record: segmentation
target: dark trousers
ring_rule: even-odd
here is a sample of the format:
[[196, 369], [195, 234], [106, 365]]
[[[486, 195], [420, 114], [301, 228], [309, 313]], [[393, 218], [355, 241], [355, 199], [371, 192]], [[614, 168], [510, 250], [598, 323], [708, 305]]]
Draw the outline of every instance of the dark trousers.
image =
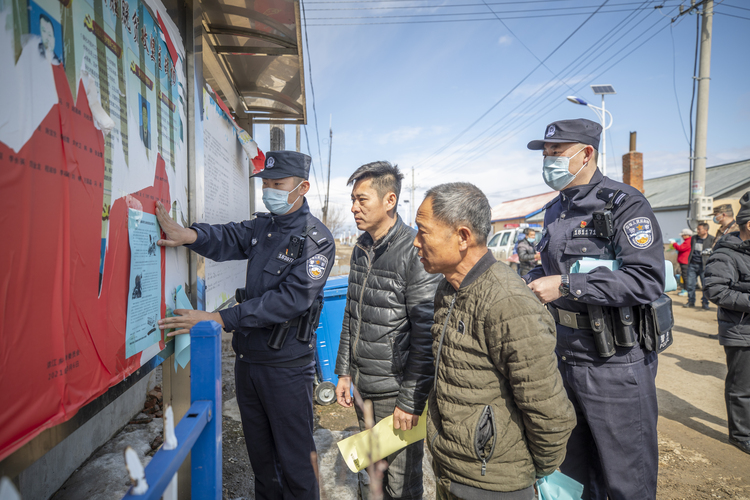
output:
[[576, 410], [577, 424], [568, 442], [566, 458], [559, 470], [584, 485], [583, 499], [609, 500], [655, 499], [658, 467], [658, 449], [657, 430], [658, 408], [655, 384], [657, 365], [656, 353], [651, 353], [639, 361], [628, 363], [587, 363], [581, 367], [560, 361], [559, 366], [567, 393]]
[[[388, 469], [384, 472], [383, 483], [383, 500], [398, 499], [422, 499], [423, 493], [423, 481], [422, 466], [424, 451], [424, 441], [421, 440], [406, 447], [387, 457]], [[374, 423], [378, 423], [382, 419], [392, 415], [395, 409], [397, 396], [371, 399], [374, 416]], [[369, 486], [362, 483], [360, 474], [360, 481], [359, 485], [360, 497], [364, 500], [369, 500]], [[356, 413], [358, 418], [360, 430], [366, 430], [363, 411], [355, 404]]]
[[235, 364], [236, 392], [249, 457], [255, 477], [255, 499], [262, 500], [319, 499], [319, 490], [315, 472], [317, 468], [315, 444], [313, 438], [313, 420], [312, 391], [315, 368], [313, 363], [295, 368], [267, 366], [247, 363], [237, 360]]
[[750, 347], [738, 347], [724, 346], [727, 362], [728, 371], [725, 381], [725, 398], [727, 410], [729, 436], [738, 441], [750, 441]]
[[704, 266], [700, 263], [691, 263], [687, 266], [688, 268], [686, 286], [688, 293], [688, 303], [695, 304], [696, 296], [696, 286], [698, 278], [700, 276], [702, 292], [702, 303], [706, 306], [709, 302], [707, 298], [706, 299], [705, 291]]
[[680, 268], [681, 280], [681, 288], [685, 290], [688, 290], [688, 282], [689, 264], [679, 264]]

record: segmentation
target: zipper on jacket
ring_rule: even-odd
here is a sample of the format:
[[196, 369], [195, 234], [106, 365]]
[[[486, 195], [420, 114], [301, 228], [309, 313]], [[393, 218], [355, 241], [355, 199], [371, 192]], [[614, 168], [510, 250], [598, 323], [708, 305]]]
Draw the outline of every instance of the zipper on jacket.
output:
[[[497, 442], [497, 437], [495, 431], [495, 419], [494, 410], [491, 405], [486, 405], [485, 409], [489, 409], [489, 421], [491, 425], [492, 432], [491, 436], [492, 444], [490, 451], [485, 457], [481, 455], [486, 444], [480, 448], [478, 443], [475, 438], [475, 451], [478, 458], [482, 461], [481, 470], [481, 475], [486, 476], [486, 469], [487, 461], [491, 459], [494, 454], [494, 452]], [[484, 415], [484, 410], [483, 410], [475, 430], [475, 436], [477, 435], [478, 433], [482, 418]]]
[[[372, 266], [372, 258], [369, 251], [360, 246], [361, 249], [365, 250], [365, 254], [368, 260], [368, 265], [364, 280], [363, 280], [361, 292], [358, 305], [358, 322], [356, 331], [354, 344], [352, 350], [352, 361], [356, 360], [356, 353], [362, 322], [362, 304], [367, 282]], [[358, 385], [360, 371], [358, 368], [354, 380], [354, 386]]]
[[435, 365], [434, 388], [437, 397], [437, 385], [439, 372], [438, 371], [442, 347], [448, 323], [451, 317], [451, 314], [457, 298], [458, 291], [456, 291], [450, 305], [443, 327], [439, 341], [436, 357]]

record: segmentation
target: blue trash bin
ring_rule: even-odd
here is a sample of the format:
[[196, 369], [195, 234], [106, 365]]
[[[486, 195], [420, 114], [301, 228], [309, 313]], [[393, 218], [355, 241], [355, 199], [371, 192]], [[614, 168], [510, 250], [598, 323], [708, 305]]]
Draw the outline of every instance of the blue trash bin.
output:
[[339, 377], [334, 373], [344, 314], [348, 284], [348, 276], [337, 276], [328, 279], [324, 288], [324, 301], [317, 332], [317, 371], [319, 384], [315, 387], [315, 399], [318, 404], [327, 405], [336, 401], [335, 388]]

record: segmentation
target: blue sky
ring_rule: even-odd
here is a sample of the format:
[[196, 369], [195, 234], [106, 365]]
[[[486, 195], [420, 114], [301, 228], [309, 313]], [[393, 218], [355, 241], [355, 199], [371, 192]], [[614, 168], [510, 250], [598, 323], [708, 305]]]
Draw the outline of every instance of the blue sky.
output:
[[[564, 96], [575, 94], [598, 106], [601, 98], [592, 94], [589, 84], [612, 84], [618, 94], [606, 97], [606, 106], [615, 119], [607, 135], [608, 176], [621, 180], [621, 157], [628, 149], [630, 131], [638, 131], [637, 149], [644, 154], [644, 177], [649, 178], [688, 170], [688, 146], [678, 112], [677, 97], [686, 131], [691, 95], [697, 16], [685, 15], [672, 25], [670, 37], [670, 19], [678, 13], [679, 0], [649, 1], [609, 0], [601, 11], [579, 27], [603, 0], [529, 1], [486, 0], [511, 31], [491, 15], [481, 0], [410, 0], [354, 2], [305, 1], [309, 42], [305, 56], [310, 58], [322, 153], [318, 154], [310, 74], [306, 71], [308, 132], [314, 165], [319, 179], [327, 164], [329, 118], [334, 125], [330, 203], [347, 211], [349, 206], [348, 176], [363, 163], [384, 159], [398, 164], [406, 176], [401, 201], [410, 199], [411, 167], [416, 166], [417, 206], [429, 186], [458, 180], [472, 182], [483, 189], [493, 206], [507, 200], [549, 191], [541, 180], [541, 154], [525, 149], [529, 140], [541, 138], [547, 124], [558, 119], [583, 118], [598, 120], [592, 110], [569, 103]], [[708, 143], [708, 166], [750, 158], [750, 67], [747, 63], [750, 46], [750, 1], [726, 0], [716, 6], [713, 26]], [[255, 137], [263, 150], [269, 149], [269, 126], [255, 126]], [[326, 189], [314, 181], [309, 204], [317, 208]], [[461, 18], [488, 18], [477, 22], [418, 23], [413, 21]], [[403, 18], [324, 20], [319, 17], [412, 16]], [[502, 101], [462, 137], [457, 136], [504, 96]], [[408, 22], [403, 24], [322, 26], [326, 24], [388, 22]], [[287, 127], [287, 147], [294, 149], [294, 127]], [[577, 32], [540, 66], [540, 62], [578, 28]], [[457, 12], [480, 13], [467, 16], [424, 16]], [[400, 214], [409, 221], [409, 203], [401, 203]], [[551, 17], [511, 19], [530, 15]], [[303, 132], [302, 151], [307, 150]]]

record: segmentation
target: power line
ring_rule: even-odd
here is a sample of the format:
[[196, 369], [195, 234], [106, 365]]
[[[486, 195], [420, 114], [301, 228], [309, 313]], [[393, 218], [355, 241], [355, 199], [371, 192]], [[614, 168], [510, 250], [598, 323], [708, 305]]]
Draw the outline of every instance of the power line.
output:
[[[595, 11], [585, 20], [546, 56], [544, 60], [534, 68], [510, 90], [479, 117], [444, 146], [439, 149], [429, 157], [413, 166], [415, 168], [423, 164], [444, 151], [454, 142], [461, 137], [478, 123], [510, 95], [515, 90], [524, 82], [548, 59], [554, 54], [597, 13]], [[599, 7], [600, 10], [609, 0], [605, 0]]]
[[[496, 5], [508, 5], [508, 2], [486, 2], [484, 3], [456, 4], [432, 5], [404, 6], [372, 7], [349, 7], [343, 8], [339, 7], [333, 8], [311, 8], [310, 11], [355, 11], [409, 9], [433, 9], [454, 8], [477, 7]], [[588, 9], [596, 7], [594, 5], [590, 6], [560, 7], [541, 7], [533, 9], [525, 9], [505, 11], [498, 13], [518, 13], [548, 11], [559, 11]], [[633, 2], [627, 2], [607, 5], [609, 7], [641, 4], [640, 0]], [[517, 4], [517, 2], [512, 3]]]
[[714, 14], [717, 14], [730, 17], [746, 20], [750, 20], [750, 18], [736, 15], [720, 12], [714, 10]]
[[305, 34], [305, 43], [307, 47], [307, 52], [308, 70], [310, 78], [310, 85], [313, 102], [313, 106], [315, 126], [317, 141], [319, 161], [322, 170], [322, 161], [319, 132], [316, 106], [316, 102], [313, 81], [311, 61], [311, 54], [307, 29], [308, 25], [305, 10], [305, 1], [300, 0], [300, 4], [302, 9], [302, 15]]
[[[340, 1], [326, 0], [324, 1], [308, 1], [307, 4], [334, 4], [338, 5], [356, 3], [366, 3], [370, 4], [383, 3], [412, 2], [427, 1], [429, 0], [384, 0], [380, 2], [371, 0], [354, 0]], [[566, 1], [570, 0], [525, 0], [524, 3], [548, 3]], [[492, 4], [496, 5], [505, 4], [518, 4], [518, 0], [510, 0], [512, 1], [496, 2]], [[436, 4], [432, 7], [440, 7], [444, 4]]]
[[[632, 13], [621, 21], [613, 28], [606, 33], [579, 55], [575, 57], [572, 61], [589, 59], [594, 60], [604, 54], [620, 40], [616, 35], [634, 21], [638, 14]], [[571, 64], [566, 64], [557, 74], [507, 113], [477, 135], [475, 139], [464, 145], [440, 161], [445, 161], [465, 148], [508, 118], [517, 110], [522, 107], [535, 96], [555, 83], [556, 79], [571, 88], [565, 80], [577, 69]], [[486, 138], [469, 149], [466, 154], [472, 154], [493, 140], [498, 141], [497, 137], [490, 134]], [[542, 95], [525, 109], [535, 109], [549, 97]], [[495, 133], [497, 134], [508, 128], [512, 124], [508, 123], [500, 127]], [[635, 28], [652, 14], [648, 14], [634, 25], [630, 30]], [[601, 44], [608, 36], [613, 41], [607, 46]], [[448, 171], [452, 166], [447, 164], [442, 170]], [[473, 157], [478, 159], [483, 153]], [[594, 55], [599, 51], [601, 55]], [[644, 5], [650, 0], [645, 0]]]
[[[479, 17], [481, 18], [463, 19], [442, 19], [395, 21], [371, 22], [322, 23], [308, 24], [312, 27], [327, 26], [352, 26], [375, 25], [416, 24], [451, 23], [485, 21], [494, 21], [495, 17]], [[341, 21], [376, 19], [396, 19], [430, 17], [461, 16], [478, 15], [489, 15], [489, 13], [475, 13], [456, 13], [434, 14], [405, 15], [383, 16], [361, 16], [339, 17], [320, 17], [310, 18], [311, 21]], [[505, 16], [502, 18], [506, 20], [517, 19], [529, 19], [570, 16], [593, 15], [599, 12], [599, 8], [592, 12], [561, 13], [515, 16]], [[607, 13], [631, 12], [639, 9], [616, 9], [602, 12]]]
[[750, 8], [742, 7], [730, 4], [725, 3], [727, 2], [722, 2], [720, 5], [737, 9], [748, 11], [750, 11]]
[[[558, 107], [563, 103], [562, 96], [558, 96], [559, 102], [550, 109], [543, 109], [528, 118], [520, 124], [514, 124], [514, 130], [510, 135], [496, 137], [492, 143], [488, 145], [485, 149], [476, 153], [473, 157], [465, 159], [464, 161], [455, 165], [451, 165], [449, 169], [444, 169], [442, 173], [458, 169], [477, 159], [501, 144], [512, 138], [525, 129], [534, 121], [541, 112], [549, 111]], [[658, 30], [641, 43], [605, 69], [588, 81], [592, 81], [601, 76], [624, 59], [664, 30], [669, 25], [665, 25], [664, 27]], [[622, 47], [615, 55], [619, 54], [625, 50], [642, 37], [655, 26], [659, 21], [648, 28], [637, 37], [629, 42], [626, 46]], [[608, 60], [597, 67], [594, 71], [596, 71], [606, 64]], [[577, 90], [580, 90], [586, 85], [584, 84]]]
[[685, 129], [684, 122], [681, 111], [678, 95], [676, 83], [676, 57], [675, 44], [672, 25], [670, 22], [670, 35], [672, 44], [673, 66], [673, 87], [679, 118], [681, 127], [687, 143], [690, 145], [690, 140]]

